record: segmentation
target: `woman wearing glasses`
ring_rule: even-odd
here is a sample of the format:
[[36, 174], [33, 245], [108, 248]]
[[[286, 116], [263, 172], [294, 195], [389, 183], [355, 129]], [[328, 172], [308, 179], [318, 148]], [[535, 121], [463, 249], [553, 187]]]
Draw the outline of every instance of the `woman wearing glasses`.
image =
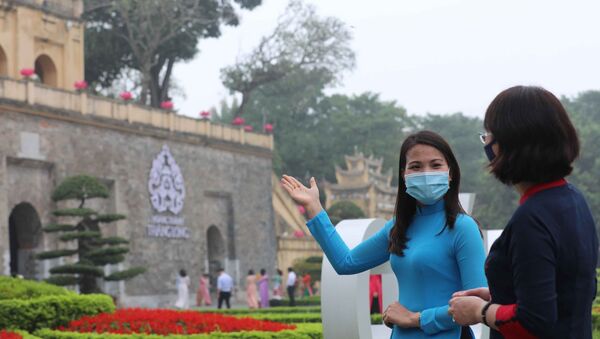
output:
[[490, 161], [489, 168], [496, 178], [505, 184], [514, 186], [521, 196], [519, 206], [501, 234], [492, 247], [486, 262], [486, 271], [489, 287], [458, 292], [450, 302], [450, 312], [459, 324], [483, 323], [493, 329], [491, 338], [534, 338], [591, 339], [591, 306], [596, 293], [596, 269], [598, 246], [594, 221], [584, 197], [575, 187], [563, 178], [572, 172], [572, 163], [579, 154], [579, 141], [575, 130], [563, 106], [555, 96], [542, 88], [518, 86], [505, 90], [494, 99], [487, 110], [484, 122], [487, 133], [482, 135], [485, 152]]
[[457, 290], [487, 286], [483, 270], [485, 256], [480, 232], [477, 223], [465, 213], [459, 203], [460, 169], [449, 145], [437, 133], [422, 131], [408, 137], [401, 146], [399, 162], [399, 185], [394, 219], [390, 220], [383, 229], [351, 250], [347, 246], [336, 231], [319, 201], [319, 192], [314, 179], [310, 179], [310, 189], [293, 178], [284, 175], [281, 183], [293, 199], [305, 208], [310, 219], [307, 225], [338, 274], [355, 274], [375, 267], [389, 260], [397, 279], [400, 291], [398, 301], [387, 307], [383, 319], [388, 326], [393, 326], [392, 338], [442, 338], [446, 339], [473, 338], [469, 328], [461, 328], [448, 313], [448, 300]]

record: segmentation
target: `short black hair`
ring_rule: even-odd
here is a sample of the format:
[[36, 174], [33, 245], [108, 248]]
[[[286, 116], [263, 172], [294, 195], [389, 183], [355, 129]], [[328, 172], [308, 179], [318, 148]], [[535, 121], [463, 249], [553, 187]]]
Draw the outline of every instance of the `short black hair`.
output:
[[498, 143], [499, 152], [489, 165], [491, 171], [500, 182], [510, 185], [522, 182], [543, 183], [560, 179], [570, 174], [573, 168], [572, 164], [579, 154], [580, 145], [577, 134], [565, 109], [558, 98], [544, 88], [531, 86], [515, 86], [501, 92], [490, 104], [485, 114], [484, 125], [485, 129], [491, 133], [493, 140]]
[[248, 275], [254, 275], [255, 274], [253, 269], [251, 269], [248, 271]]
[[265, 275], [266, 273], [266, 269], [262, 268], [260, 271], [261, 276], [262, 275]]
[[182, 270], [181, 268], [179, 273], [181, 277], [185, 277], [187, 276], [187, 272], [183, 269]]

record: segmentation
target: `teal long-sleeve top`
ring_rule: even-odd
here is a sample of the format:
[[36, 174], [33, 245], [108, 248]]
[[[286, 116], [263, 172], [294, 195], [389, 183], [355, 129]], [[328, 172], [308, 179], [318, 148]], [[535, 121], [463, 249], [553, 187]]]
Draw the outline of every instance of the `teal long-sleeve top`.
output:
[[338, 274], [346, 275], [359, 273], [377, 266], [389, 260], [399, 286], [399, 303], [412, 312], [421, 312], [420, 327], [407, 329], [394, 326], [392, 339], [417, 338], [460, 338], [460, 326], [453, 322], [448, 312], [448, 302], [455, 291], [487, 286], [484, 270], [485, 253], [482, 238], [477, 224], [469, 215], [459, 214], [453, 228], [445, 227], [446, 221], [444, 206], [445, 201], [441, 200], [434, 204], [418, 207], [414, 218], [407, 231], [408, 241], [402, 257], [389, 252], [388, 248], [390, 232], [394, 223], [391, 219], [381, 230], [352, 249], [348, 248], [333, 226], [324, 209], [306, 224]]

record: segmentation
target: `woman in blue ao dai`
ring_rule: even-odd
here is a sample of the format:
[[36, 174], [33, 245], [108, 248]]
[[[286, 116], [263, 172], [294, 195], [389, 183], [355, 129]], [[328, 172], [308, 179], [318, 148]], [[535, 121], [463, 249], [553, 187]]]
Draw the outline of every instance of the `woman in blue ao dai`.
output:
[[455, 291], [487, 286], [484, 270], [485, 254], [480, 230], [476, 221], [465, 213], [459, 202], [460, 170], [451, 148], [441, 136], [429, 131], [422, 131], [409, 136], [401, 146], [399, 164], [399, 185], [394, 218], [388, 221], [383, 229], [354, 248], [350, 250], [335, 229], [319, 201], [319, 190], [313, 177], [308, 188], [292, 177], [284, 175], [280, 183], [295, 202], [305, 207], [310, 219], [307, 225], [338, 274], [356, 274], [375, 267], [389, 260], [400, 288], [398, 301], [388, 305], [384, 313], [384, 322], [393, 328], [392, 338], [442, 338], [446, 339], [473, 338], [473, 334], [468, 327], [463, 328], [454, 322], [448, 311], [448, 302]]

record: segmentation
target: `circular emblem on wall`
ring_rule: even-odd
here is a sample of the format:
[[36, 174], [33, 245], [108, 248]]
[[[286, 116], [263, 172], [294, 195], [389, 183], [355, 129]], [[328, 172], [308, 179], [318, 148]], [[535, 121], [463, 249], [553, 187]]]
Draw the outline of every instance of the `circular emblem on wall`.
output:
[[167, 145], [164, 145], [161, 151], [153, 161], [149, 177], [148, 187], [150, 195], [151, 204], [156, 211], [160, 213], [169, 211], [176, 215], [182, 211], [185, 196], [185, 191], [183, 177], [180, 169], [172, 155]]

